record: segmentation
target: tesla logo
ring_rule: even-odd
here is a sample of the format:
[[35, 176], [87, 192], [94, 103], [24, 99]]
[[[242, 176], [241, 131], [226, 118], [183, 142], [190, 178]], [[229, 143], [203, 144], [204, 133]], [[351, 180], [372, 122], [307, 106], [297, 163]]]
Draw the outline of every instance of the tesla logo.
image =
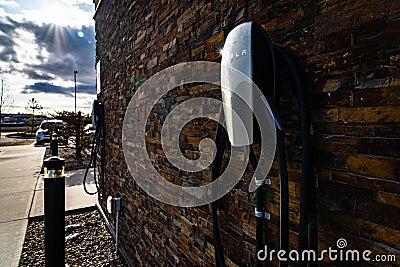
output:
[[242, 56], [246, 56], [247, 54], [247, 49], [243, 49], [243, 50], [240, 51], [242, 52], [237, 52], [231, 53], [231, 59], [236, 58]]

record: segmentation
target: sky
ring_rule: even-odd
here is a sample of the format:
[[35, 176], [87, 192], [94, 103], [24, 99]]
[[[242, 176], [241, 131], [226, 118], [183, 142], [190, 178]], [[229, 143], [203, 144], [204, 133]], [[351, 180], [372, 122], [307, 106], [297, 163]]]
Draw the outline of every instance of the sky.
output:
[[35, 98], [43, 108], [39, 113], [48, 114], [53, 114], [57, 111], [74, 111], [74, 70], [79, 71], [76, 75], [77, 85], [77, 110], [88, 114], [91, 110], [91, 104], [96, 95], [95, 46], [94, 21], [94, 7], [93, 0], [0, 0], [0, 77], [4, 82], [4, 95], [10, 95], [13, 101], [2, 113], [24, 113], [29, 100]]

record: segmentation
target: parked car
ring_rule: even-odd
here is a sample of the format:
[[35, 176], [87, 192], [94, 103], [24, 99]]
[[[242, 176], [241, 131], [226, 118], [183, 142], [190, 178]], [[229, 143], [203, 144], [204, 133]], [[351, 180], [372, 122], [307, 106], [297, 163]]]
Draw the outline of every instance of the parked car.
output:
[[11, 123], [12, 121], [10, 117], [4, 117], [2, 120], [3, 123]]
[[25, 124], [26, 122], [24, 118], [18, 118], [16, 122], [18, 124]]
[[54, 120], [46, 120], [42, 121], [40, 125], [38, 130], [36, 132], [36, 143], [38, 144], [42, 144], [46, 142], [50, 142], [51, 138], [51, 134], [55, 131], [60, 129], [64, 127], [64, 122], [61, 120], [52, 119]]
[[87, 124], [84, 128], [83, 133], [84, 131], [85, 136], [86, 135], [94, 136], [96, 131], [96, 127], [92, 124]]

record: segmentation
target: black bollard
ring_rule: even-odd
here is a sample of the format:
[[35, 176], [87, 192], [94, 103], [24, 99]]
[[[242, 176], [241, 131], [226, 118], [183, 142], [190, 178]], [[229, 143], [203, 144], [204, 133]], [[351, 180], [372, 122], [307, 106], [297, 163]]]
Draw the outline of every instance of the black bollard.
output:
[[45, 226], [45, 267], [52, 267], [65, 266], [65, 213], [65, 179], [64, 172], [65, 160], [56, 156], [52, 156], [44, 161], [44, 168], [45, 172], [44, 179], [44, 204]]
[[51, 139], [51, 155], [54, 156], [58, 156], [58, 137], [57, 133], [53, 133], [55, 134], [52, 134]]

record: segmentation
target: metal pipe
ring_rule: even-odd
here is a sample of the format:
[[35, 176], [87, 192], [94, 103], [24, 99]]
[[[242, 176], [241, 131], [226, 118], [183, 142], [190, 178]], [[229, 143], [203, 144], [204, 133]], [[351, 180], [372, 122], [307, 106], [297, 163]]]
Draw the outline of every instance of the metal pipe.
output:
[[[271, 104], [265, 96], [261, 96], [261, 100], [263, 101], [266, 106], [269, 106], [273, 116], [276, 127], [277, 133], [277, 157], [279, 169], [280, 185], [280, 249], [288, 252], [289, 246], [289, 198], [288, 179], [287, 164], [286, 160], [285, 143], [285, 133], [283, 129], [283, 124], [276, 108], [273, 104]], [[279, 266], [284, 267], [288, 265], [288, 262], [281, 261]]]
[[[286, 157], [285, 146], [285, 134], [283, 130], [277, 129], [277, 155], [279, 168], [280, 184], [280, 249], [286, 251], [288, 254], [289, 244], [289, 197], [288, 178]], [[287, 261], [283, 261], [279, 263], [281, 267], [289, 266], [288, 265]]]
[[117, 210], [116, 213], [116, 226], [115, 233], [116, 237], [115, 248], [116, 249], [115, 253], [118, 253], [119, 241], [118, 231], [119, 229], [119, 210]]
[[[270, 179], [265, 179], [267, 180], [262, 180], [260, 185], [256, 190], [256, 206], [255, 210], [256, 222], [256, 251], [257, 253], [263, 249], [265, 244], [264, 241], [265, 236], [264, 231], [264, 219], [270, 220], [270, 214], [265, 211], [264, 204], [264, 190], [265, 184], [270, 184]], [[258, 162], [254, 152], [253, 148], [250, 147], [249, 160], [254, 171], [258, 164]], [[257, 258], [256, 266], [263, 266], [263, 262]]]
[[[263, 249], [264, 245], [264, 216], [264, 188], [263, 186], [259, 186], [256, 190], [256, 242], [256, 252], [257, 252]], [[257, 265], [255, 266], [263, 266], [263, 263], [257, 257]], [[257, 216], [257, 214], [259, 214], [262, 216]]]
[[115, 253], [118, 253], [119, 245], [119, 213], [121, 209], [121, 197], [119, 196], [117, 197], [112, 199], [112, 211], [113, 209], [116, 213], [115, 233], [115, 249], [116, 249]]
[[[115, 239], [115, 234], [111, 225], [108, 219], [98, 201], [95, 205], [96, 206], [109, 232], [112, 236], [113, 239]], [[119, 247], [119, 252], [120, 254], [125, 260], [127, 264], [127, 266], [132, 267], [134, 267], [135, 266], [131, 259], [127, 254], [122, 246]]]

